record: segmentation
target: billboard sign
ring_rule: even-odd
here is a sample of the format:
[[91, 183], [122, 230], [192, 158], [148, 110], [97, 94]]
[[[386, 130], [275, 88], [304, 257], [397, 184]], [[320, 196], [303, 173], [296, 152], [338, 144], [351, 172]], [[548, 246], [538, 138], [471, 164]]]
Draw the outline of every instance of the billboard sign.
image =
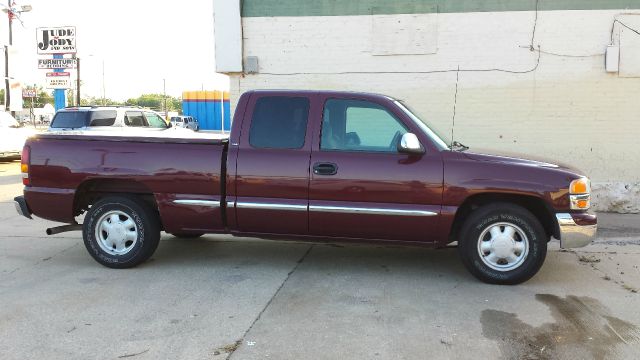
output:
[[77, 60], [70, 58], [64, 58], [62, 59], [38, 59], [38, 69], [75, 69], [77, 66]]
[[48, 77], [69, 77], [70, 75], [70, 73], [68, 72], [47, 72], [46, 75]]
[[65, 27], [55, 27], [37, 28], [37, 40], [38, 54], [76, 54], [76, 28], [73, 26], [67, 26]]
[[23, 89], [22, 92], [22, 97], [25, 98], [34, 98], [37, 96], [36, 89], [30, 88], [28, 89]]
[[46, 80], [47, 85], [45, 86], [49, 89], [70, 89], [71, 87], [70, 77], [47, 77]]

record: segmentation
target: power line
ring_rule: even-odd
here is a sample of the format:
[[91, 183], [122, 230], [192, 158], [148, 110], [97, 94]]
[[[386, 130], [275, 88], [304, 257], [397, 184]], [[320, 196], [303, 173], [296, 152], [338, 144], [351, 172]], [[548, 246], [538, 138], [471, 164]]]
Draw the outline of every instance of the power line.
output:
[[288, 76], [305, 75], [339, 75], [362, 74], [366, 75], [377, 74], [434, 74], [439, 73], [462, 72], [499, 72], [517, 74], [524, 74], [533, 72], [537, 70], [540, 64], [541, 53], [540, 51], [540, 46], [538, 46], [538, 54], [535, 65], [531, 69], [519, 71], [517, 70], [502, 69], [498, 68], [478, 69], [449, 69], [425, 71], [354, 71], [332, 72], [302, 72], [280, 73], [262, 72], [258, 75]]

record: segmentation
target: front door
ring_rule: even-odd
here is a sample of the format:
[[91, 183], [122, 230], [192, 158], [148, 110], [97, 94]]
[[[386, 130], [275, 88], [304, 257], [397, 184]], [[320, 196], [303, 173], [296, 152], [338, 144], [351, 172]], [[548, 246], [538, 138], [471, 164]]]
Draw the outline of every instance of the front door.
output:
[[424, 242], [433, 241], [429, 234], [437, 231], [442, 193], [442, 179], [443, 173], [442, 160], [439, 152], [426, 146], [426, 154], [414, 155], [399, 153], [396, 146], [404, 133], [412, 132], [425, 137], [410, 120], [403, 117], [399, 110], [373, 100], [338, 98], [325, 98], [320, 134], [320, 142], [311, 155], [312, 172], [310, 182], [309, 225], [311, 235]]
[[304, 235], [308, 233], [308, 196], [311, 131], [307, 131], [311, 102], [308, 97], [297, 95], [254, 94], [249, 100], [250, 113], [245, 115], [237, 158], [235, 202], [237, 224], [239, 231], [247, 233], [291, 234]]

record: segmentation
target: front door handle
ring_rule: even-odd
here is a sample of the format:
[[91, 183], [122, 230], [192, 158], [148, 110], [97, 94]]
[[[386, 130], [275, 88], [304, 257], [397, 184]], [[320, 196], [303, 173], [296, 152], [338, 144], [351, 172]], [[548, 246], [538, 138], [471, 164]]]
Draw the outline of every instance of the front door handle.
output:
[[333, 163], [315, 163], [313, 167], [313, 173], [317, 175], [334, 175], [337, 173], [337, 169], [338, 169], [337, 165]]

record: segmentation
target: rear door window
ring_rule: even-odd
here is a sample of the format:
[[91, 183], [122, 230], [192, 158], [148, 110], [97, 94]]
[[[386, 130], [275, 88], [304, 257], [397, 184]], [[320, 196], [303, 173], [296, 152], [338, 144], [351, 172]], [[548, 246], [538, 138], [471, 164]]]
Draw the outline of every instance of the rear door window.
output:
[[60, 111], [55, 115], [50, 127], [53, 128], [81, 128], [87, 126], [88, 118], [88, 111]]
[[145, 120], [141, 111], [127, 111], [125, 114], [125, 125], [129, 126], [130, 127], [142, 127], [146, 126], [146, 124]]
[[114, 126], [117, 115], [117, 111], [113, 110], [102, 110], [100, 111], [96, 111], [90, 112], [90, 127], [103, 126]]
[[299, 149], [304, 146], [308, 117], [310, 103], [308, 98], [304, 97], [268, 96], [257, 99], [253, 114], [249, 137], [249, 142], [252, 147], [257, 148], [290, 149]]

